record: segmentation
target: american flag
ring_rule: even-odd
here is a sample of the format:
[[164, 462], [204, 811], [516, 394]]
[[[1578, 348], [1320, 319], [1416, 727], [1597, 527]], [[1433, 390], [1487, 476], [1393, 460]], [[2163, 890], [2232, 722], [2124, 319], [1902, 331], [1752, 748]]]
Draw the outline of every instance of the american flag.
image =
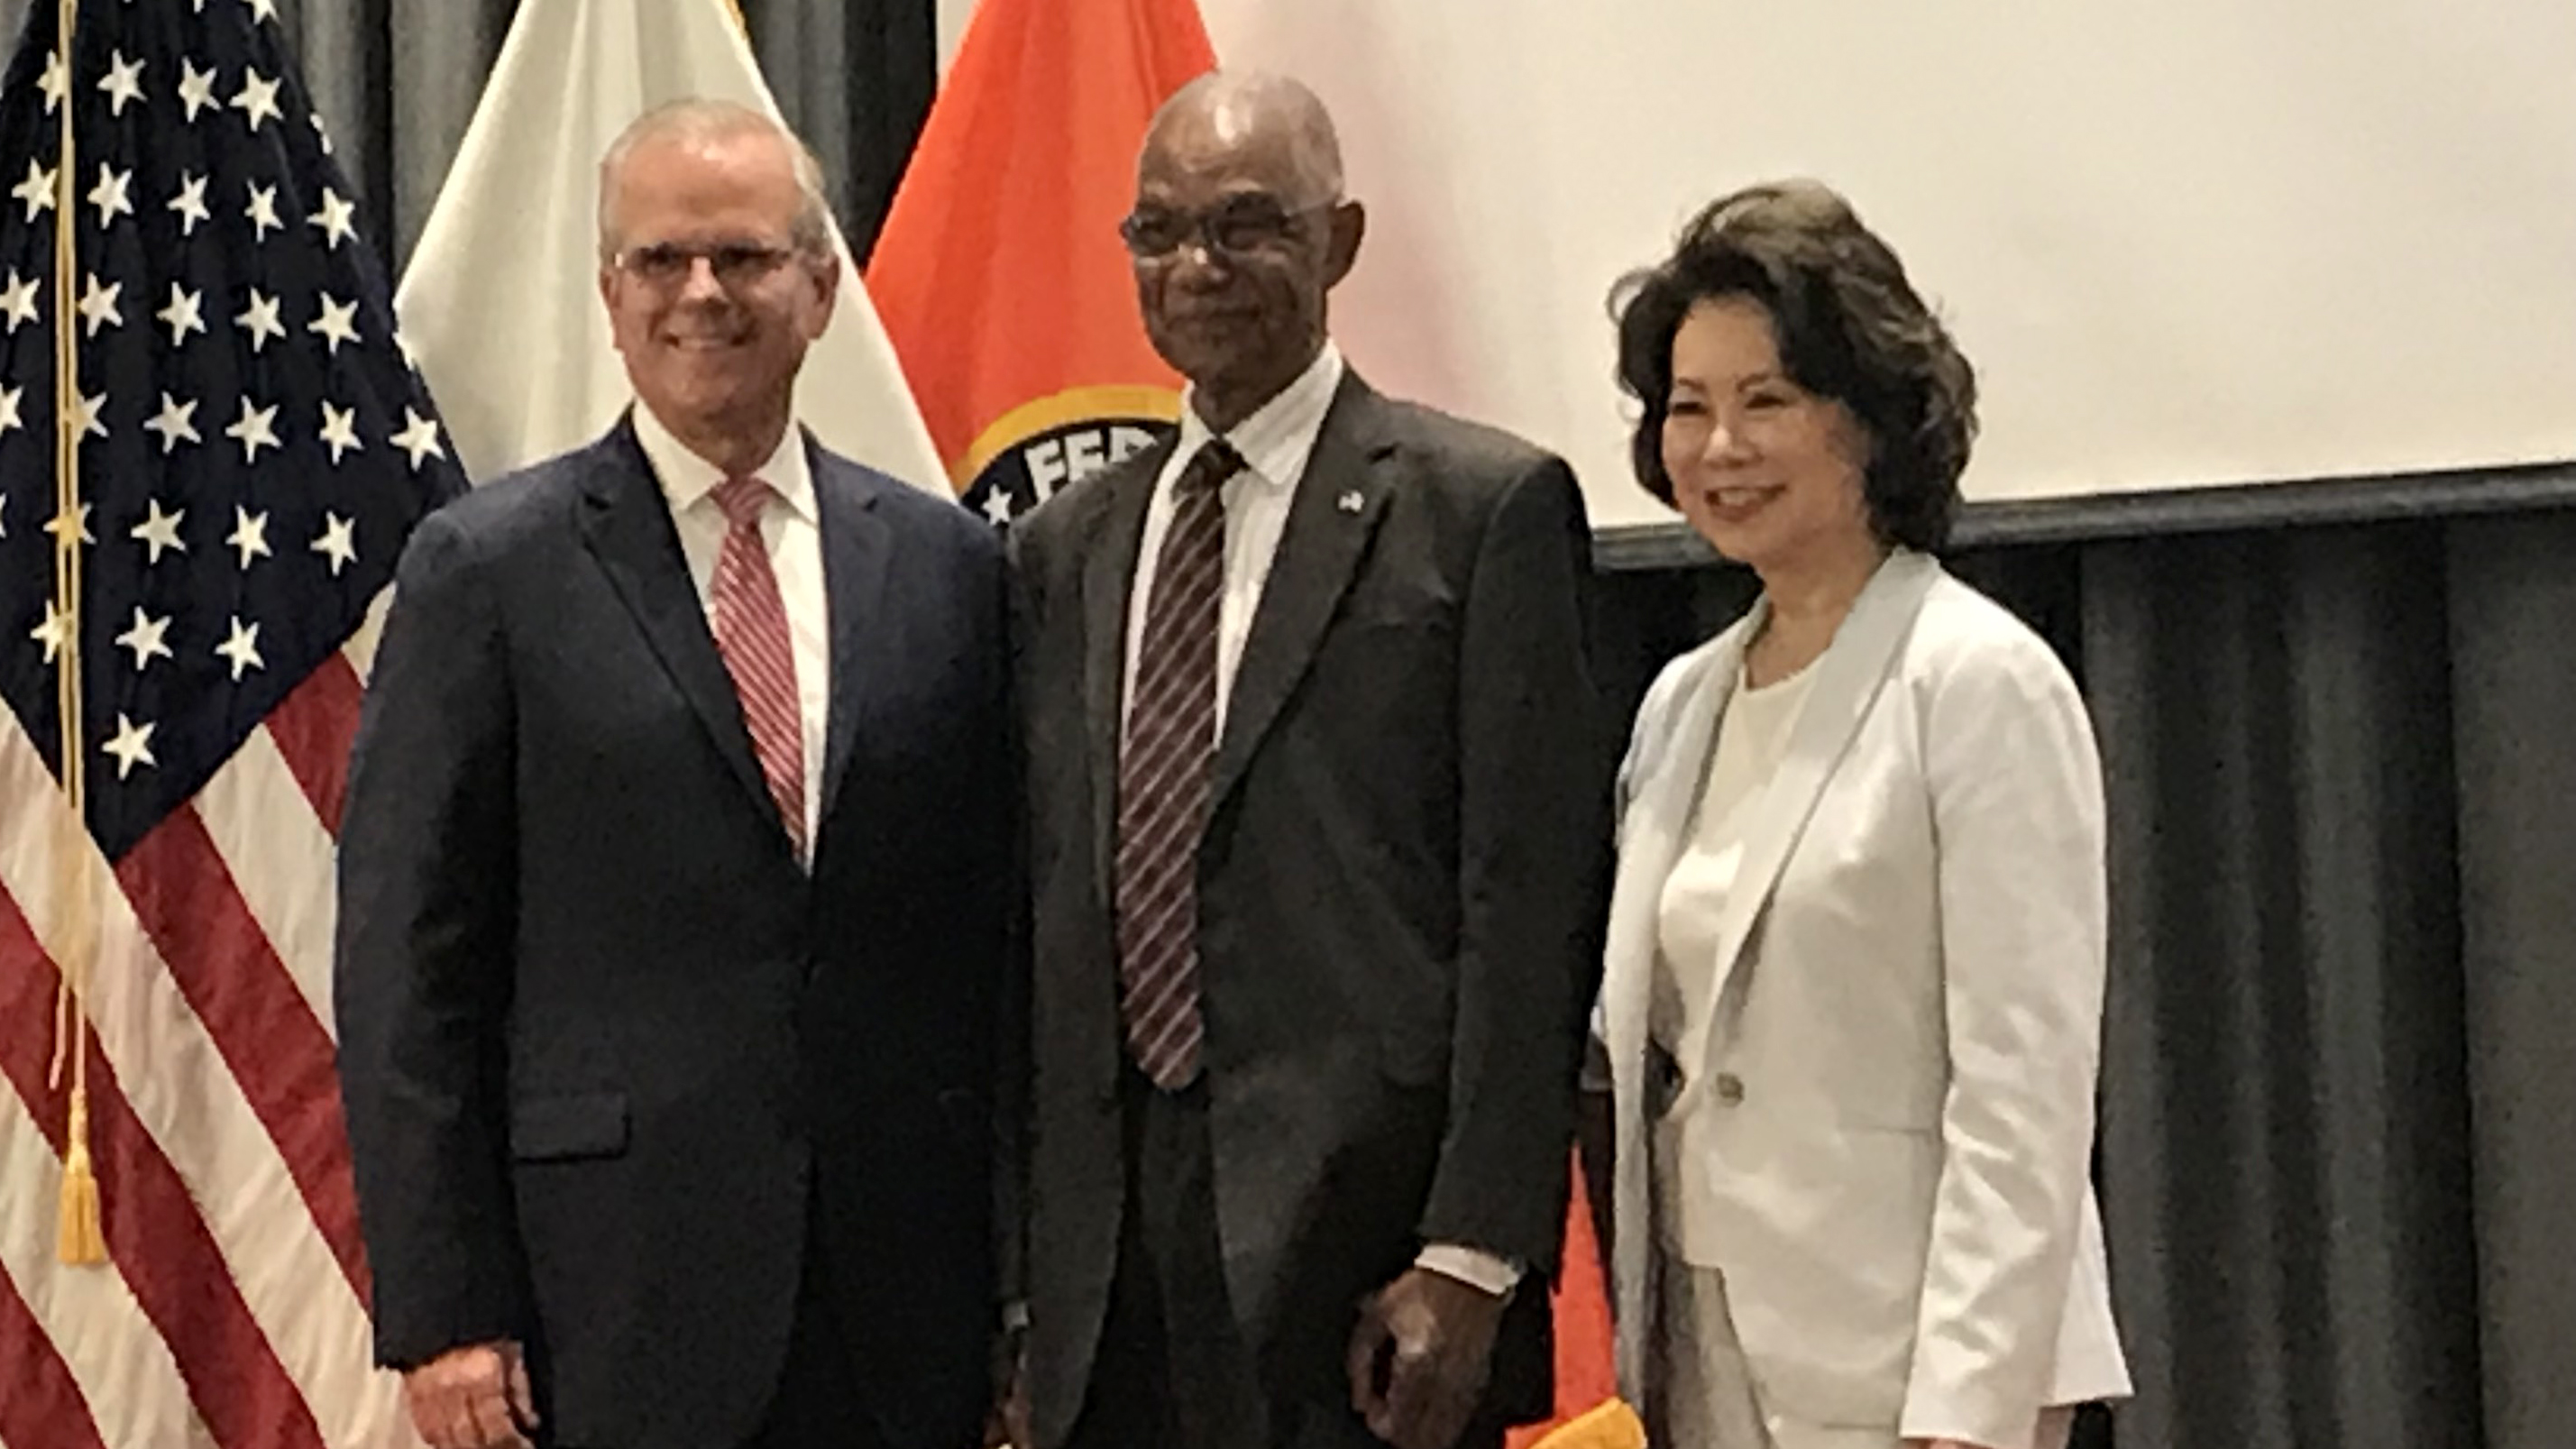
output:
[[[411, 526], [464, 483], [396, 334], [387, 278], [277, 34], [273, 0], [86, 0], [64, 45], [53, 0], [38, 0], [0, 95], [0, 448], [0, 977], [0, 1445], [7, 1449], [352, 1446], [411, 1443], [395, 1379], [370, 1368], [368, 1287], [334, 1071], [330, 979], [333, 838], [378, 604]], [[88, 1119], [107, 1262], [69, 1265], [56, 1252], [73, 1076], [53, 1059], [64, 1045], [85, 1049]], [[64, 672], [76, 671], [85, 806], [74, 819], [61, 753]], [[80, 428], [77, 502], [61, 504], [55, 430], [66, 415]], [[76, 608], [64, 609], [58, 544], [78, 537]], [[77, 385], [57, 377], [57, 327], [72, 328]], [[57, 1016], [66, 971], [86, 981], [78, 1016]], [[57, 286], [57, 228], [71, 225], [71, 288]]]

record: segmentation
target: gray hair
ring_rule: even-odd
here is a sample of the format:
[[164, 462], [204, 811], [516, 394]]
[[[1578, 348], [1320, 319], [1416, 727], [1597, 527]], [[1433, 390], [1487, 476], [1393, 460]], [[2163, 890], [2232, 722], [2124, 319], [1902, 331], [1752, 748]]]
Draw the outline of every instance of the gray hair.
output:
[[619, 133], [600, 161], [597, 224], [602, 261], [612, 260], [617, 247], [612, 209], [616, 181], [633, 152], [650, 142], [708, 143], [750, 135], [775, 135], [790, 148], [792, 169], [801, 194], [799, 209], [791, 224], [791, 240], [798, 250], [818, 256], [833, 252], [833, 226], [820, 165], [810, 148], [785, 125], [759, 110], [728, 100], [693, 97], [666, 102], [648, 110]]

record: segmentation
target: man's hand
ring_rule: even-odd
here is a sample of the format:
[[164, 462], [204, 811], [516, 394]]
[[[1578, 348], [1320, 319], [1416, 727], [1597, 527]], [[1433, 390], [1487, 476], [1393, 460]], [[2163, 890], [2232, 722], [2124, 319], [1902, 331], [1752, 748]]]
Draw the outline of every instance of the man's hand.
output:
[[538, 1422], [521, 1346], [511, 1340], [455, 1348], [404, 1373], [404, 1389], [413, 1424], [432, 1449], [532, 1449], [529, 1436]]
[[1506, 1299], [1435, 1271], [1415, 1266], [1364, 1303], [1347, 1359], [1353, 1407], [1374, 1435], [1399, 1449], [1450, 1449], [1464, 1431], [1484, 1388], [1493, 1344]]

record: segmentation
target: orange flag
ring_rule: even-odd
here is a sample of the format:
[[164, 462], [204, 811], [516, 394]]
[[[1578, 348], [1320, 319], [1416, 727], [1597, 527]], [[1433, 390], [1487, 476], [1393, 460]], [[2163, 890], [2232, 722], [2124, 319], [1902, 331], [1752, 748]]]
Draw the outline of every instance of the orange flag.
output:
[[[1621, 1443], [1633, 1416], [1609, 1407], [1617, 1392], [1606, 1278], [1580, 1159], [1574, 1163], [1568, 1220], [1559, 1275], [1550, 1292], [1555, 1333], [1556, 1417], [1547, 1423], [1517, 1430], [1508, 1438], [1508, 1449], [1582, 1449], [1593, 1444]], [[1563, 1428], [1568, 1437], [1549, 1441], [1550, 1431]]]
[[1177, 419], [1180, 381], [1151, 349], [1137, 312], [1129, 260], [1115, 228], [1132, 202], [1136, 156], [1151, 115], [1177, 88], [1216, 64], [1195, 0], [980, 0], [929, 116], [865, 273], [869, 292], [903, 365], [950, 480], [965, 503], [999, 522], [1042, 501], [1060, 487], [1148, 445]]

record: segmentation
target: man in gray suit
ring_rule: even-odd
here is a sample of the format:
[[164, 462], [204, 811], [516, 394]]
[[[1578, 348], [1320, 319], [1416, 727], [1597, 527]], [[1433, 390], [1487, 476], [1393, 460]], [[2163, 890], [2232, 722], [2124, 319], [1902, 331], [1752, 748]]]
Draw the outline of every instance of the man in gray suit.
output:
[[1304, 87], [1274, 77], [1209, 75], [1177, 94], [1151, 126], [1125, 231], [1151, 339], [1190, 383], [1178, 439], [1068, 489], [1017, 528], [1034, 901], [1025, 1376], [1038, 1449], [1302, 1449], [1484, 1445], [1550, 1406], [1546, 1281], [1558, 1252], [1580, 1029], [1595, 979], [1611, 762], [1582, 643], [1588, 536], [1577, 486], [1565, 463], [1509, 436], [1380, 396], [1351, 372], [1326, 335], [1326, 293], [1349, 272], [1364, 230], [1324, 108]]

